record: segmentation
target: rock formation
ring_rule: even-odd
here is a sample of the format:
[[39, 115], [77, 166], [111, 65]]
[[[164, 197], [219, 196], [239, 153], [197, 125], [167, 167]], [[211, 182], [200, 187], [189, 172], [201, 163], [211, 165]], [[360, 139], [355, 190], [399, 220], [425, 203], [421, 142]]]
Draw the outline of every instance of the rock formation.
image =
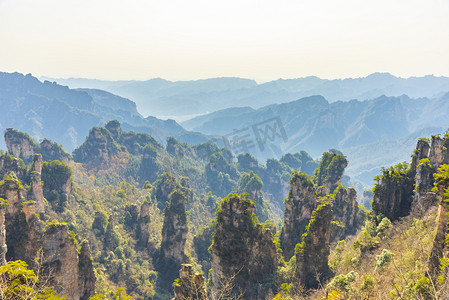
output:
[[317, 288], [320, 282], [324, 282], [331, 274], [328, 264], [328, 259], [330, 251], [329, 247], [331, 230], [331, 222], [333, 211], [331, 197], [325, 197], [320, 199], [320, 202], [317, 208], [313, 211], [313, 215], [307, 227], [306, 232], [303, 237], [303, 241], [297, 245], [295, 251], [297, 268], [296, 266], [296, 276], [301, 284], [307, 289], [313, 288]]
[[355, 189], [353, 188], [346, 189], [343, 185], [339, 185], [334, 192], [335, 199], [333, 201], [333, 212], [331, 236], [331, 242], [335, 242], [339, 241], [343, 239], [348, 235], [355, 234], [358, 228], [362, 225], [364, 220], [364, 216], [360, 213], [358, 204], [357, 199], [357, 195]]
[[197, 273], [193, 273], [193, 266], [189, 264], [182, 264], [179, 273], [179, 280], [173, 284], [174, 288], [174, 293], [175, 295], [174, 300], [183, 300], [187, 299], [204, 300], [208, 299], [206, 290], [204, 286], [205, 280], [202, 274]]
[[150, 212], [150, 206], [151, 204], [147, 201], [145, 201], [142, 205], [140, 209], [140, 213], [137, 221], [136, 230], [136, 238], [137, 246], [141, 248], [148, 248], [150, 236], [149, 225], [151, 221]]
[[79, 272], [80, 274], [79, 279], [80, 299], [83, 300], [88, 300], [91, 296], [95, 294], [96, 277], [94, 272], [93, 263], [90, 253], [90, 248], [89, 244], [87, 240], [83, 240], [81, 243], [81, 247], [79, 255]]
[[276, 269], [277, 263], [277, 257], [275, 244], [273, 242], [273, 229], [265, 229], [257, 220], [254, 214], [255, 207], [253, 202], [236, 194], [232, 194], [223, 199], [217, 210], [215, 224], [215, 234], [211, 250], [211, 263], [212, 267], [211, 276], [211, 286], [213, 294], [217, 294], [225, 285], [231, 281], [231, 286], [232, 294], [237, 295], [243, 293], [245, 299], [264, 299], [264, 295], [267, 295], [270, 288], [270, 279]]
[[211, 268], [209, 247], [211, 246], [213, 240], [212, 235], [214, 231], [214, 227], [211, 225], [204, 227], [200, 228], [200, 229], [193, 239], [193, 245], [197, 258], [198, 263], [201, 264], [203, 272], [207, 272]]
[[182, 192], [175, 190], [169, 196], [170, 201], [164, 212], [165, 214], [162, 232], [162, 238], [160, 256], [158, 266], [161, 271], [158, 280], [161, 287], [169, 287], [177, 275], [177, 271], [183, 262], [184, 263], [187, 259], [184, 252], [187, 234], [188, 232], [186, 210], [185, 211], [186, 201], [186, 197]]
[[[87, 299], [95, 293], [95, 277], [92, 264], [88, 264], [85, 260], [90, 259], [89, 247], [83, 246], [80, 254], [78, 253], [75, 238], [69, 233], [67, 224], [55, 221], [45, 224], [38, 213], [44, 214], [42, 190], [42, 183], [39, 179], [42, 165], [41, 155], [35, 155], [30, 171], [25, 173], [17, 160], [8, 155], [0, 157], [1, 172], [4, 178], [0, 182], [0, 245], [1, 263], [4, 263], [3, 258], [6, 254], [6, 260], [22, 260], [35, 269], [41, 269], [43, 276], [49, 277], [50, 283], [57, 292], [68, 299]], [[30, 186], [24, 185], [20, 178], [15, 174], [16, 169], [23, 179], [30, 178]], [[12, 169], [4, 169], [9, 165]]]
[[92, 166], [101, 164], [108, 161], [109, 157], [114, 155], [121, 151], [120, 145], [113, 139], [112, 135], [106, 128], [100, 127], [94, 127], [89, 131], [89, 135], [84, 143], [78, 148], [74, 150], [73, 155], [75, 161], [78, 162], [85, 163]]
[[394, 221], [401, 217], [407, 216], [410, 211], [413, 198], [414, 183], [414, 179], [411, 172], [407, 170], [403, 164], [398, 164], [397, 166], [382, 170], [382, 175], [378, 177], [378, 181], [373, 190], [372, 210], [374, 215], [383, 215], [392, 221]]
[[7, 128], [5, 132], [5, 141], [7, 146], [8, 152], [15, 156], [15, 157], [20, 158], [27, 164], [31, 163], [35, 154], [41, 154], [44, 161], [60, 160], [68, 164], [71, 162], [71, 155], [66, 152], [60, 145], [45, 138], [39, 145], [27, 134], [20, 131], [15, 130], [11, 128]]
[[290, 191], [288, 197], [285, 202], [284, 225], [282, 229], [280, 240], [282, 251], [283, 249], [284, 259], [288, 261], [294, 254], [294, 250], [297, 243], [301, 242], [301, 236], [305, 233], [307, 225], [311, 219], [313, 210], [315, 209], [317, 204], [316, 199], [317, 198], [315, 188], [310, 176], [303, 173], [294, 172], [290, 180]]
[[31, 199], [35, 200], [36, 205], [36, 209], [37, 213], [44, 213], [45, 211], [44, 202], [44, 198], [42, 184], [41, 176], [42, 170], [42, 156], [39, 154], [35, 154], [33, 159], [33, 163], [31, 167], [30, 173], [31, 177], [31, 191], [32, 195]]
[[26, 163], [30, 163], [31, 162], [36, 151], [39, 147], [35, 141], [27, 134], [13, 129], [11, 128], [7, 128], [4, 135], [8, 151], [10, 153], [15, 157], [20, 158]]
[[325, 186], [325, 190], [326, 194], [331, 194], [334, 190], [341, 182], [344, 171], [348, 163], [347, 159], [344, 155], [340, 153], [330, 152], [324, 152], [319, 164], [318, 168], [315, 170], [314, 177], [315, 184], [319, 187], [320, 186]]
[[235, 189], [237, 193], [247, 193], [254, 201], [256, 205], [255, 213], [258, 218], [261, 222], [265, 222], [269, 218], [271, 213], [271, 209], [268, 202], [264, 201], [262, 191], [263, 183], [259, 176], [251, 171], [251, 172], [243, 174], [237, 183], [237, 187]]

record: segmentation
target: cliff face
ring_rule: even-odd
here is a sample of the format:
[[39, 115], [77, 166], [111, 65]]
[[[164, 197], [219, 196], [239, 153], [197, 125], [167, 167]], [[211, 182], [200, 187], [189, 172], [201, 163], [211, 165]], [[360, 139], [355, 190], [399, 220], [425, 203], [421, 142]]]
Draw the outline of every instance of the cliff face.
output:
[[401, 217], [407, 216], [410, 211], [413, 198], [414, 183], [414, 179], [410, 172], [406, 170], [404, 166], [398, 164], [398, 166], [385, 169], [374, 189], [372, 205], [372, 210], [375, 216], [379, 215], [383, 215], [392, 221], [394, 221]]
[[346, 189], [346, 188], [340, 185], [334, 192], [335, 198], [333, 202], [333, 212], [331, 236], [331, 242], [335, 242], [339, 241], [343, 239], [348, 235], [355, 234], [358, 228], [362, 225], [364, 220], [364, 216], [360, 213], [358, 204], [357, 199], [357, 195], [355, 189], [353, 188]]
[[143, 133], [125, 132], [121, 131], [121, 126], [119, 122], [114, 120], [109, 122], [103, 127], [94, 127], [89, 131], [89, 135], [83, 144], [73, 151], [73, 157], [75, 161], [87, 164], [88, 167], [96, 167], [108, 161], [111, 157], [116, 155], [120, 152], [127, 152], [134, 155], [140, 156], [144, 154], [145, 147], [146, 145], [156, 150], [161, 150], [162, 146], [151, 136]]
[[150, 203], [145, 201], [142, 205], [140, 209], [140, 213], [137, 221], [136, 230], [136, 238], [137, 246], [143, 248], [148, 248], [150, 236], [149, 225], [151, 221], [150, 212]]
[[[23, 260], [30, 266], [34, 268], [41, 268], [45, 276], [50, 276], [50, 283], [57, 292], [68, 299], [87, 299], [95, 293], [95, 277], [92, 264], [85, 263], [88, 257], [90, 259], [89, 247], [85, 248], [78, 254], [75, 240], [69, 233], [67, 224], [55, 221], [45, 224], [41, 219], [38, 213], [45, 214], [40, 175], [42, 163], [41, 155], [35, 155], [32, 166], [25, 177], [31, 178], [29, 188], [10, 170], [4, 169], [0, 170], [4, 175], [0, 183], [0, 197], [2, 201], [0, 208], [0, 234], [1, 260], [5, 255], [7, 260]], [[15, 169], [20, 163], [12, 163], [13, 158], [4, 156], [0, 157], [3, 166], [8, 165]], [[82, 278], [88, 278], [89, 284], [83, 284], [87, 281]], [[22, 176], [25, 172], [19, 172]]]
[[36, 150], [38, 150], [38, 146], [34, 140], [27, 134], [13, 129], [11, 128], [7, 128], [4, 135], [6, 144], [7, 146], [8, 152], [15, 156], [15, 157], [23, 159], [25, 163], [30, 163], [32, 160]]
[[211, 262], [212, 268], [211, 277], [212, 293], [217, 294], [220, 289], [223, 288], [224, 283], [231, 280], [234, 285], [232, 291], [233, 294], [237, 294], [244, 293], [244, 299], [264, 299], [263, 296], [268, 294], [270, 278], [276, 269], [277, 261], [276, 248], [273, 242], [272, 235], [272, 229], [264, 229], [255, 217], [254, 212], [255, 207], [253, 202], [248, 199], [242, 198], [235, 193], [223, 199], [218, 209], [215, 224], [215, 234], [213, 243], [211, 247]]
[[11, 128], [7, 128], [4, 136], [8, 151], [10, 153], [16, 157], [21, 159], [27, 164], [31, 163], [35, 154], [41, 154], [44, 161], [59, 160], [64, 162], [68, 165], [71, 161], [71, 155], [66, 152], [60, 145], [47, 139], [45, 139], [38, 145], [28, 134], [15, 130]]
[[84, 143], [78, 148], [74, 150], [73, 155], [75, 161], [78, 162], [85, 163], [89, 165], [97, 165], [102, 163], [108, 161], [109, 157], [114, 155], [121, 151], [121, 148], [113, 138], [110, 132], [106, 128], [98, 127], [94, 127], [89, 131], [89, 135]]
[[207, 227], [200, 229], [198, 233], [194, 236], [193, 241], [193, 245], [197, 258], [198, 263], [201, 264], [203, 272], [207, 272], [211, 267], [210, 258], [210, 254], [208, 250], [212, 243], [213, 242], [212, 235], [214, 231], [214, 227], [211, 225], [207, 226]]
[[296, 260], [297, 266], [296, 271], [296, 275], [299, 281], [306, 289], [317, 288], [320, 282], [322, 282], [331, 276], [331, 272], [328, 265], [328, 259], [330, 251], [329, 246], [331, 230], [331, 222], [333, 211], [331, 199], [325, 198], [327, 199], [321, 199], [317, 208], [313, 211], [313, 215], [307, 227], [302, 243], [298, 244], [295, 250]]
[[297, 243], [301, 242], [301, 236], [305, 233], [307, 225], [311, 219], [313, 210], [315, 209], [317, 204], [316, 199], [317, 198], [314, 185], [311, 179], [306, 175], [302, 173], [294, 172], [290, 181], [290, 191], [288, 197], [285, 202], [284, 225], [281, 234], [280, 241], [285, 260], [289, 260], [294, 254], [294, 250]]
[[187, 234], [188, 232], [186, 210], [185, 212], [186, 199], [185, 195], [181, 192], [177, 190], [170, 194], [170, 201], [164, 212], [165, 212], [164, 223], [163, 222], [161, 249], [158, 266], [161, 271], [158, 280], [160, 286], [168, 288], [170, 287], [177, 275], [177, 271], [183, 262], [187, 261], [187, 258], [184, 252]]
[[442, 138], [438, 136], [432, 136], [431, 144], [425, 139], [418, 140], [416, 148], [412, 156], [410, 167], [407, 170], [406, 165], [402, 164], [383, 170], [383, 174], [378, 177], [378, 184], [374, 187], [373, 204], [373, 212], [376, 216], [382, 214], [393, 221], [399, 218], [407, 215], [412, 211], [419, 214], [423, 214], [431, 207], [441, 200], [432, 188], [434, 187], [434, 175], [441, 165], [449, 163], [449, 137]]
[[36, 204], [36, 213], [45, 213], [44, 201], [44, 197], [43, 192], [41, 174], [42, 176], [42, 156], [39, 154], [35, 154], [33, 159], [33, 163], [31, 169], [31, 188], [32, 198]]
[[449, 217], [449, 208], [447, 204], [447, 198], [444, 194], [449, 191], [449, 165], [446, 164], [441, 166], [438, 173], [435, 176], [438, 192], [436, 197], [439, 203], [438, 214], [438, 224], [431, 252], [428, 263], [430, 277], [434, 280], [436, 280], [440, 274], [440, 259], [447, 256], [448, 246], [446, 241], [449, 231], [448, 225]]
[[207, 294], [204, 286], [205, 280], [201, 274], [193, 272], [193, 266], [189, 264], [182, 264], [181, 268], [179, 271], [179, 276], [180, 282], [174, 283], [174, 293], [175, 295], [174, 300], [194, 299], [199, 300], [207, 300]]
[[91, 296], [95, 294], [96, 277], [94, 272], [93, 263], [91, 256], [90, 246], [87, 240], [81, 241], [81, 247], [79, 255], [79, 261], [78, 265], [79, 271], [79, 280], [80, 300], [88, 300]]

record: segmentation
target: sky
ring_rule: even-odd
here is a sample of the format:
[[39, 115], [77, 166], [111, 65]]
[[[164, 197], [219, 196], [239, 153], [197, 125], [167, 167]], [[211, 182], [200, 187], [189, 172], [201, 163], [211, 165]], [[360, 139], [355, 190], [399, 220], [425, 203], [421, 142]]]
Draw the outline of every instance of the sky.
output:
[[313, 75], [325, 78], [363, 77], [374, 72], [387, 72], [403, 77], [428, 75], [449, 76], [449, 0], [270, 0], [228, 0], [224, 1], [206, 0], [131, 0], [127, 1], [101, 0], [0, 0], [0, 71], [30, 73], [36, 76], [47, 76], [57, 78], [79, 77], [112, 80], [134, 79], [141, 80], [159, 77], [171, 80], [185, 80], [231, 76], [251, 78], [261, 82], [282, 78], [295, 78]]

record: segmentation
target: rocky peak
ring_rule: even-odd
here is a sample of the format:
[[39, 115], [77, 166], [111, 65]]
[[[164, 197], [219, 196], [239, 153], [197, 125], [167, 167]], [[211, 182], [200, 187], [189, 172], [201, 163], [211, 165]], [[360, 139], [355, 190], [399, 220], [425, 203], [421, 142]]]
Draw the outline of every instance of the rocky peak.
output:
[[66, 164], [70, 164], [72, 161], [72, 156], [63, 149], [61, 145], [58, 144], [47, 139], [44, 139], [39, 145], [39, 149], [37, 152], [42, 154], [43, 160], [45, 161], [49, 161], [58, 160], [63, 162]]
[[33, 159], [34, 154], [38, 153], [42, 154], [42, 159], [45, 161], [58, 160], [63, 161], [68, 165], [71, 161], [71, 155], [66, 152], [60, 145], [45, 138], [39, 145], [26, 133], [9, 128], [5, 131], [5, 141], [7, 146], [8, 152], [15, 156], [15, 157], [20, 158], [27, 164], [31, 163]]
[[94, 127], [89, 131], [89, 135], [84, 143], [78, 148], [74, 150], [73, 155], [75, 161], [78, 162], [90, 164], [98, 164], [103, 162], [108, 161], [109, 157], [114, 155], [121, 151], [121, 148], [113, 138], [111, 133], [105, 128], [101, 127]]
[[414, 183], [414, 179], [411, 175], [412, 173], [407, 170], [408, 165], [405, 163], [401, 163], [393, 167], [390, 167], [386, 169], [382, 169], [382, 174], [376, 177], [377, 182], [373, 190], [372, 212], [373, 211], [374, 216], [383, 215], [392, 221], [394, 221], [401, 217], [407, 216], [410, 211], [413, 198]]
[[261, 222], [265, 222], [269, 218], [271, 213], [271, 209], [269, 205], [263, 198], [262, 187], [263, 189], [263, 183], [259, 176], [251, 171], [248, 173], [243, 174], [237, 183], [237, 187], [235, 188], [236, 192], [241, 193], [247, 193], [255, 202], [256, 206], [255, 213], [258, 218]]
[[79, 284], [80, 296], [80, 300], [88, 300], [91, 296], [95, 294], [96, 281], [96, 277], [94, 271], [90, 248], [89, 243], [86, 239], [81, 242], [81, 246], [79, 254]]
[[150, 212], [150, 203], [146, 200], [141, 206], [136, 228], [136, 237], [137, 245], [142, 248], [147, 248], [149, 244], [150, 234], [150, 230], [149, 225], [151, 221]]
[[425, 139], [419, 139], [417, 143], [417, 145], [413, 155], [412, 156], [412, 160], [410, 168], [411, 171], [414, 172], [418, 166], [421, 160], [428, 157], [430, 148], [429, 142]]
[[349, 164], [346, 158], [343, 154], [334, 152], [324, 152], [319, 164], [318, 168], [315, 170], [314, 177], [315, 184], [318, 186], [325, 186], [326, 194], [330, 194], [341, 182], [345, 168]]
[[346, 189], [343, 185], [339, 185], [334, 192], [335, 199], [333, 201], [333, 212], [331, 236], [331, 242], [335, 242], [339, 241], [343, 239], [348, 235], [355, 234], [357, 230], [363, 223], [364, 215], [360, 213], [358, 204], [357, 199], [357, 194], [355, 189], [353, 188]]
[[[82, 246], [80, 256], [78, 253], [75, 239], [69, 232], [67, 224], [55, 221], [45, 224], [37, 213], [45, 213], [42, 191], [42, 183], [40, 179], [42, 167], [42, 158], [40, 154], [36, 154], [33, 159], [33, 163], [28, 174], [30, 178], [30, 186], [25, 186], [12, 170], [2, 169], [3, 177], [0, 183], [0, 263], [4, 262], [5, 255], [8, 260], [23, 260], [30, 266], [34, 268], [42, 268], [51, 278], [50, 283], [58, 293], [70, 300], [87, 299], [95, 293], [95, 277], [92, 264], [80, 263], [80, 260], [85, 261], [90, 258], [90, 252], [88, 248]], [[19, 165], [8, 160], [15, 159], [4, 154], [0, 159], [4, 166], [12, 166], [14, 170]], [[80, 286], [81, 281], [90, 283]], [[37, 255], [38, 261], [35, 261]]]
[[158, 279], [161, 286], [170, 287], [171, 284], [176, 277], [177, 271], [183, 262], [187, 259], [184, 251], [188, 231], [186, 211], [185, 208], [187, 199], [183, 193], [175, 189], [170, 195], [169, 198], [170, 200], [164, 212], [165, 213], [162, 234], [161, 249], [159, 263], [159, 269], [163, 271]]
[[27, 134], [12, 128], [7, 128], [4, 135], [6, 144], [7, 146], [8, 152], [15, 156], [15, 157], [20, 158], [27, 164], [31, 162], [36, 151], [39, 147], [33, 139]]
[[294, 171], [290, 180], [290, 191], [288, 197], [285, 201], [284, 225], [282, 229], [280, 241], [285, 260], [289, 260], [294, 254], [294, 250], [297, 243], [301, 242], [301, 236], [305, 233], [306, 227], [312, 217], [312, 213], [318, 203], [316, 201], [317, 197], [314, 185], [310, 176]]
[[303, 237], [303, 241], [297, 245], [295, 251], [297, 267], [296, 268], [296, 275], [300, 282], [306, 289], [317, 288], [320, 282], [323, 282], [332, 275], [328, 265], [328, 259], [330, 252], [329, 246], [330, 242], [331, 227], [331, 223], [333, 212], [332, 201], [332, 197], [325, 197], [320, 199], [320, 203], [314, 211], [311, 220], [307, 226], [307, 230]]
[[37, 213], [45, 213], [44, 198], [42, 184], [42, 177], [41, 179], [42, 171], [42, 154], [35, 154], [34, 156], [32, 165], [30, 170], [31, 178], [31, 194], [32, 192], [31, 198], [35, 201], [36, 205], [36, 209]]
[[220, 290], [226, 281], [233, 280], [233, 288], [232, 292], [237, 295], [244, 292], [244, 298], [249, 299], [264, 299], [262, 295], [267, 295], [268, 291], [262, 291], [258, 289], [259, 283], [268, 282], [276, 269], [277, 263], [277, 259], [276, 248], [272, 236], [272, 229], [265, 229], [258, 221], [254, 213], [255, 205], [251, 200], [235, 194], [232, 194], [223, 199], [220, 205], [217, 209], [215, 223], [215, 234], [213, 243], [211, 247], [211, 262], [212, 268], [211, 277], [212, 293], [215, 294]]
[[445, 164], [449, 163], [449, 153], [447, 148], [449, 145], [446, 145], [449, 143], [449, 139], [446, 138], [444, 139], [437, 135], [435, 135], [431, 137], [431, 144], [429, 156], [430, 163], [437, 169], [441, 164]]
[[121, 124], [116, 120], [111, 120], [113, 121], [109, 121], [105, 126], [105, 127], [111, 134], [113, 138], [117, 141], [118, 141], [121, 133]]

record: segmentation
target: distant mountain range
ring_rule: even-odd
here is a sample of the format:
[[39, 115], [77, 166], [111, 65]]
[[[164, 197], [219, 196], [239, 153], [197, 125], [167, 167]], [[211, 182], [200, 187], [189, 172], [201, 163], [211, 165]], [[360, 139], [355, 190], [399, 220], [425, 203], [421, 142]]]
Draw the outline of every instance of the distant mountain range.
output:
[[[235, 153], [250, 152], [262, 162], [267, 158], [279, 158], [287, 152], [293, 153], [305, 150], [315, 158], [319, 158], [323, 152], [331, 148], [340, 150], [348, 157], [349, 163], [345, 173], [365, 187], [372, 185], [372, 178], [379, 173], [380, 167], [408, 160], [417, 138], [442, 133], [449, 127], [449, 92], [449, 78], [432, 76], [403, 79], [387, 74], [377, 73], [361, 79], [325, 80], [314, 77], [289, 80], [279, 80], [259, 85], [251, 80], [236, 78], [220, 78], [196, 81], [174, 82], [158, 79], [142, 82], [133, 81], [111, 82], [83, 79], [69, 80], [85, 87], [74, 89], [47, 81], [42, 82], [33, 76], [16, 73], [0, 73], [0, 103], [2, 110], [0, 121], [0, 131], [10, 127], [27, 132], [36, 140], [48, 138], [61, 144], [70, 152], [81, 144], [92, 126], [103, 126], [110, 120], [116, 119], [121, 123], [123, 130], [148, 133], [164, 144], [167, 137], [172, 136], [180, 141], [193, 144], [209, 141], [230, 147]], [[152, 111], [183, 115], [221, 107], [227, 108], [193, 118], [179, 124], [173, 120], [162, 120], [152, 116], [144, 118], [139, 112], [135, 102], [99, 89], [90, 89], [96, 85], [104, 89], [110, 86], [137, 95], [146, 89]], [[321, 90], [330, 96], [310, 96], [288, 102], [292, 96]], [[363, 94], [374, 98], [364, 101], [349, 100]], [[373, 96], [386, 91], [400, 96]], [[268, 102], [286, 102], [278, 104], [261, 105]], [[194, 104], [185, 99], [199, 99]], [[408, 91], [412, 96], [401, 95]], [[2, 141], [0, 147], [6, 149]], [[248, 98], [242, 98], [245, 92]], [[339, 99], [350, 101], [333, 101]]]
[[[449, 92], [435, 99], [422, 98], [412, 99], [407, 96], [391, 97], [382, 96], [375, 99], [363, 101], [353, 100], [346, 102], [341, 101], [330, 103], [322, 96], [314, 96], [287, 103], [270, 105], [257, 109], [248, 107], [232, 108], [197, 117], [180, 123], [187, 129], [210, 135], [220, 135], [230, 139], [245, 127], [249, 135], [245, 143], [251, 142], [256, 145], [248, 150], [260, 160], [270, 157], [276, 157], [288, 152], [293, 153], [303, 150], [317, 158], [325, 151], [331, 148], [336, 148], [348, 156], [349, 163], [347, 174], [353, 178], [359, 180], [365, 185], [370, 185], [374, 176], [379, 174], [380, 166], [387, 166], [402, 161], [408, 160], [415, 146], [417, 138], [442, 133], [449, 127]], [[273, 120], [278, 118], [285, 131], [286, 139], [282, 138], [279, 129], [276, 139], [266, 139], [263, 149], [257, 147], [257, 138], [251, 132], [254, 124], [261, 124], [266, 120]], [[273, 125], [267, 130], [272, 134]]]
[[[188, 132], [173, 120], [161, 120], [154, 117], [145, 118], [138, 113], [134, 102], [102, 90], [84, 89], [73, 90], [61, 85], [47, 81], [41, 82], [30, 74], [24, 75], [17, 73], [0, 73], [0, 105], [1, 109], [0, 130], [2, 131], [10, 127], [27, 132], [36, 140], [48, 138], [59, 143], [70, 152], [81, 144], [93, 126], [103, 126], [107, 121], [115, 119], [121, 122], [123, 130], [149, 133], [163, 144], [168, 136], [173, 136], [181, 141], [192, 142], [199, 142], [207, 140], [203, 135]], [[1, 141], [0, 147], [6, 150], [5, 143]]]
[[254, 108], [259, 108], [267, 105], [285, 103], [305, 97], [316, 95], [323, 95], [329, 102], [373, 99], [384, 95], [397, 97], [405, 94], [412, 98], [436, 98], [449, 91], [449, 77], [436, 77], [432, 75], [421, 77], [400, 78], [387, 73], [375, 73], [366, 77], [328, 80], [312, 76], [303, 78], [291, 79], [280, 79], [261, 84], [257, 84], [254, 80], [238, 78], [216, 78], [192, 81], [170, 81], [158, 78], [145, 81], [109, 81], [75, 78], [63, 79], [43, 78], [73, 88], [86, 88], [101, 89], [130, 99], [136, 102], [139, 112], [145, 116], [150, 115], [158, 117], [165, 117], [170, 116], [177, 120], [184, 120], [190, 116], [208, 113], [225, 108], [248, 106]]

